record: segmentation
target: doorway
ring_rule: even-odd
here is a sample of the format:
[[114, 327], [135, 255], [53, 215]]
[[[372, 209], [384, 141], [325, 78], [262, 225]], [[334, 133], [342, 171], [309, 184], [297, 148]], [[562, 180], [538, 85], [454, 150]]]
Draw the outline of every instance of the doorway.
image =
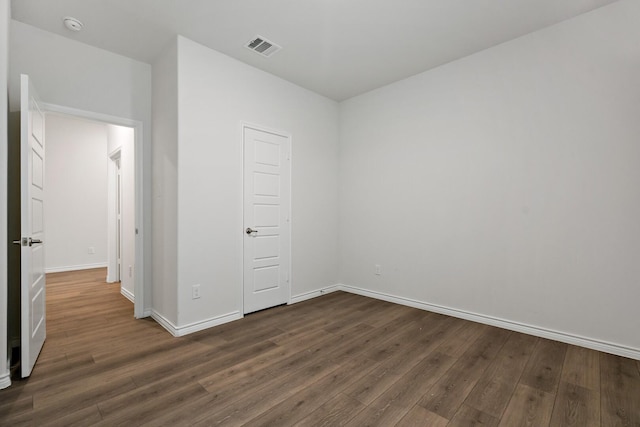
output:
[[[120, 249], [121, 267], [118, 279], [122, 281], [128, 280], [129, 284], [125, 284], [121, 293], [134, 303], [134, 318], [143, 318], [150, 314], [145, 310], [146, 298], [146, 289], [144, 285], [143, 208], [143, 127], [142, 122], [53, 104], [43, 103], [43, 109], [49, 114], [61, 114], [80, 120], [86, 120], [107, 126], [109, 133], [108, 137], [110, 142], [104, 156], [104, 162], [112, 172], [114, 165], [112, 159], [120, 153], [122, 211], [121, 222]], [[106, 265], [108, 272], [113, 271], [108, 267], [117, 246], [114, 239], [116, 226], [111, 231], [111, 222], [107, 220], [108, 234], [107, 232], [109, 258]], [[112, 143], [119, 140], [127, 142], [120, 143]], [[106, 279], [114, 279], [108, 274]], [[123, 202], [129, 198], [130, 203]], [[106, 214], [114, 211], [109, 209]], [[114, 206], [112, 200], [110, 206]], [[126, 243], [128, 237], [130, 243]]]
[[136, 245], [135, 226], [135, 185], [134, 129], [58, 113], [48, 113], [46, 119], [47, 140], [46, 197], [45, 221], [47, 230], [46, 261], [45, 271], [49, 273], [73, 271], [106, 267], [107, 275], [103, 280], [110, 283], [119, 282], [122, 295], [135, 303], [135, 249]]
[[274, 132], [253, 126], [243, 125], [244, 178], [244, 192], [243, 266], [244, 314], [287, 303], [290, 299], [290, 257], [291, 251], [290, 182], [291, 170], [290, 163], [291, 137], [284, 133]]

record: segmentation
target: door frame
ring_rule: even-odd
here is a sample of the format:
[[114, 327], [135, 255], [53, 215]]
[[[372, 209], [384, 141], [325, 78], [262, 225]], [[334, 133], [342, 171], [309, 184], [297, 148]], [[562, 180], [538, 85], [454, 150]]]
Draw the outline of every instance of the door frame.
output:
[[127, 127], [134, 129], [135, 181], [135, 217], [136, 239], [135, 245], [134, 294], [134, 318], [148, 317], [150, 313], [145, 311], [145, 303], [152, 296], [144, 294], [146, 290], [144, 273], [145, 269], [144, 246], [145, 241], [144, 218], [144, 188], [143, 129], [142, 121], [124, 118], [53, 104], [43, 102], [41, 106], [44, 112], [57, 113], [104, 123]]
[[108, 232], [107, 243], [107, 283], [113, 283], [121, 281], [122, 270], [118, 268], [119, 254], [121, 260], [122, 240], [121, 224], [118, 228], [118, 207], [122, 209], [121, 183], [118, 178], [121, 172], [121, 159], [122, 148], [120, 147], [108, 154], [108, 201], [107, 205], [108, 211], [108, 221], [107, 228]]
[[284, 137], [289, 140], [289, 162], [288, 166], [289, 170], [289, 204], [288, 208], [289, 218], [289, 267], [287, 272], [289, 280], [287, 305], [290, 305], [292, 300], [292, 291], [294, 280], [292, 273], [293, 247], [292, 242], [294, 217], [292, 213], [293, 199], [293, 173], [293, 138], [291, 133], [275, 129], [245, 121], [240, 121], [239, 131], [240, 147], [240, 171], [241, 175], [240, 184], [240, 207], [241, 217], [239, 230], [240, 242], [240, 276], [242, 281], [239, 289], [241, 306], [239, 311], [244, 318], [244, 286], [245, 282], [244, 271], [244, 244], [245, 240], [244, 231], [245, 181], [244, 177], [245, 173], [244, 161], [245, 157], [244, 142], [245, 129], [251, 129], [269, 133]]

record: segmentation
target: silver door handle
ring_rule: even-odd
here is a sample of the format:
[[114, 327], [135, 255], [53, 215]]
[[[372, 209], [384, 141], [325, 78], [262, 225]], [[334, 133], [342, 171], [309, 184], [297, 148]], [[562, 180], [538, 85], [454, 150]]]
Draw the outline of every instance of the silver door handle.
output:
[[41, 244], [44, 242], [43, 241], [39, 239], [25, 238], [20, 239], [22, 240], [17, 240], [12, 242], [13, 244], [17, 244], [23, 246], [27, 246], [31, 247], [35, 244]]
[[247, 235], [252, 235], [252, 233], [258, 233], [258, 230], [253, 230], [253, 229], [249, 227], [245, 230]]

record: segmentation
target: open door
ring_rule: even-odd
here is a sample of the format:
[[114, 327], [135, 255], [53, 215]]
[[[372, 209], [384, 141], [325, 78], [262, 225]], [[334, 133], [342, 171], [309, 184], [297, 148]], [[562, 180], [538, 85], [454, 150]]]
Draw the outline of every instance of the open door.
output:
[[21, 244], [21, 374], [23, 378], [30, 375], [44, 343], [46, 335], [44, 252], [44, 218], [43, 213], [45, 152], [44, 115], [40, 108], [40, 101], [28, 75], [21, 75], [21, 118], [20, 131], [21, 143], [20, 147], [21, 205], [21, 240], [17, 243]]

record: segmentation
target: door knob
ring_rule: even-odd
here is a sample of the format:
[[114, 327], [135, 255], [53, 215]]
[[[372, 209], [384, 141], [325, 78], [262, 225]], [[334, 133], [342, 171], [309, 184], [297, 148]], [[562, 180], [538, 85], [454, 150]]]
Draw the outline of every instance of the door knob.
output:
[[248, 227], [246, 230], [246, 234], [251, 235], [253, 234], [251, 233], [258, 233], [258, 231], [256, 230], [251, 229], [253, 228]]
[[35, 244], [43, 244], [42, 240], [38, 239], [26, 238], [22, 238], [21, 240], [17, 240], [12, 242], [13, 244], [17, 244], [23, 246], [32, 246]]

